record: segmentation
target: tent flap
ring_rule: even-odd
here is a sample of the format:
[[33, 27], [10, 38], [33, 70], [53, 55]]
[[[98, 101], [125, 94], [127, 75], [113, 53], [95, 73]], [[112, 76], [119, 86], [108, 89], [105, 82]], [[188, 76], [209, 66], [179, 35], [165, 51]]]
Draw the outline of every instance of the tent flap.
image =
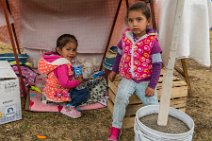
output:
[[55, 0], [21, 0], [21, 46], [34, 49], [51, 50], [55, 48], [57, 39], [61, 34], [67, 33], [75, 35], [79, 43], [78, 52], [83, 53], [103, 53], [105, 48], [113, 21], [118, 4], [118, 1], [104, 0], [91, 0], [87, 1], [83, 0], [65, 0], [61, 1]]

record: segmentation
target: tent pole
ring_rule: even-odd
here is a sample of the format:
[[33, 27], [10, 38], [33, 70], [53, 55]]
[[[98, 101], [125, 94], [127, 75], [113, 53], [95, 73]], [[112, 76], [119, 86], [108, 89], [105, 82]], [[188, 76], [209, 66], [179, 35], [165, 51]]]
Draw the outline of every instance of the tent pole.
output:
[[100, 68], [100, 70], [102, 70], [104, 58], [105, 58], [108, 48], [109, 45], [111, 40], [112, 36], [115, 26], [117, 20], [118, 14], [119, 13], [122, 1], [123, 0], [119, 0], [118, 6], [116, 11], [112, 26], [110, 32], [108, 39], [107, 44], [105, 48], [105, 49], [101, 63]]
[[128, 9], [129, 8], [129, 4], [128, 0], [124, 0], [126, 1], [126, 8]]
[[185, 79], [188, 85], [189, 91], [191, 90], [191, 86], [189, 78], [188, 71], [186, 63], [186, 59], [181, 59], [181, 62], [182, 66]]
[[154, 29], [156, 30], [157, 29], [155, 17], [155, 12], [153, 3], [154, 1], [153, 0], [149, 0], [151, 10], [152, 16], [152, 24]]
[[[14, 23], [11, 23], [12, 31], [13, 35], [15, 39], [16, 46], [19, 54], [21, 53], [19, 44], [17, 36], [15, 29]], [[9, 5], [8, 0], [6, 0], [6, 5], [8, 10], [11, 15], [12, 15], [12, 13]]]
[[166, 71], [163, 77], [162, 88], [161, 96], [160, 101], [160, 105], [158, 117], [157, 124], [161, 126], [165, 126], [167, 125], [168, 117], [170, 102], [171, 94], [173, 79], [173, 72], [176, 58], [177, 52], [178, 42], [180, 34], [179, 31], [180, 31], [179, 29], [181, 25], [182, 18], [184, 7], [184, 0], [178, 0], [177, 3], [176, 8], [176, 12], [174, 22], [173, 33], [171, 41], [171, 49], [169, 55], [168, 65], [167, 66]]
[[186, 59], [180, 59], [182, 67], [182, 69], [179, 67], [175, 66], [176, 71], [181, 74], [184, 78], [188, 86], [188, 93], [190, 97], [191, 95], [191, 85], [189, 77], [188, 72], [186, 61]]
[[[186, 59], [180, 59], [182, 67], [183, 70], [179, 69], [181, 68], [175, 67], [175, 68], [185, 79], [186, 82], [188, 86], [188, 91], [190, 96], [191, 92], [191, 84], [190, 82], [187, 68]], [[157, 29], [155, 17], [155, 12], [153, 2], [154, 4], [154, 0], [149, 0], [150, 5], [152, 14], [152, 20], [153, 28], [156, 29]]]
[[6, 1], [4, 0], [2, 0], [0, 1], [3, 9], [4, 15], [6, 22], [8, 31], [12, 46], [14, 54], [18, 69], [20, 76], [20, 80], [23, 91], [24, 96], [28, 95], [27, 94], [25, 88], [24, 82], [23, 80], [23, 76], [21, 71], [20, 64], [18, 58], [17, 52], [16, 50], [14, 41], [12, 32], [11, 27], [9, 22], [9, 18], [7, 14], [6, 5]]

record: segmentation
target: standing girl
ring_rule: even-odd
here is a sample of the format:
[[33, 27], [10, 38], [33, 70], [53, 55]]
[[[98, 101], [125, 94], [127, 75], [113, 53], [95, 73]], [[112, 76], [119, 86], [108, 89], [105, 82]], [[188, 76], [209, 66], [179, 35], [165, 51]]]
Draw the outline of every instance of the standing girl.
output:
[[88, 90], [86, 89], [77, 90], [73, 88], [75, 88], [81, 84], [82, 80], [82, 75], [81, 75], [76, 78], [74, 78], [74, 73], [73, 68], [71, 62], [76, 57], [77, 51], [78, 42], [74, 35], [67, 34], [62, 34], [57, 40], [57, 44], [55, 52], [47, 52], [43, 54], [41, 59], [39, 61], [38, 65], [38, 69], [41, 74], [47, 74], [47, 77], [45, 86], [43, 90], [43, 93], [46, 97], [48, 101], [57, 102], [68, 102], [68, 106], [63, 106], [63, 107], [60, 112], [68, 116], [73, 118], [77, 118], [81, 116], [81, 112], [77, 111], [75, 107], [86, 101], [88, 97]]
[[155, 88], [159, 78], [162, 65], [161, 53], [161, 49], [158, 42], [156, 33], [151, 32], [148, 28], [150, 21], [151, 12], [146, 3], [142, 2], [138, 2], [133, 5], [128, 9], [126, 18], [128, 27], [129, 27], [124, 33], [118, 45], [118, 51], [112, 71], [109, 75], [109, 80], [113, 81], [118, 72], [122, 78], [119, 84], [117, 93], [114, 105], [113, 119], [112, 126], [108, 140], [113, 141], [117, 141], [120, 136], [120, 133], [122, 126], [124, 115], [125, 117], [126, 108], [129, 102], [129, 98], [135, 91], [135, 93], [143, 103], [145, 105], [154, 104], [158, 104], [157, 95]]

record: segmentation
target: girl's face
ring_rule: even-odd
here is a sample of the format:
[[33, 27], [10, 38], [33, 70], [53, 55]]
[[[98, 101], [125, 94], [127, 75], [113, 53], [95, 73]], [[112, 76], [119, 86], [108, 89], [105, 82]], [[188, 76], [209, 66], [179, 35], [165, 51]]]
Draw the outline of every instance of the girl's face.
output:
[[77, 52], [77, 48], [76, 44], [72, 42], [68, 42], [62, 49], [58, 48], [57, 51], [59, 54], [70, 61], [74, 58], [76, 57]]
[[142, 12], [141, 10], [132, 10], [134, 11], [130, 11], [128, 14], [128, 17], [127, 22], [130, 29], [137, 37], [140, 37], [146, 34], [146, 30], [147, 26], [149, 23], [149, 22], [145, 16]]

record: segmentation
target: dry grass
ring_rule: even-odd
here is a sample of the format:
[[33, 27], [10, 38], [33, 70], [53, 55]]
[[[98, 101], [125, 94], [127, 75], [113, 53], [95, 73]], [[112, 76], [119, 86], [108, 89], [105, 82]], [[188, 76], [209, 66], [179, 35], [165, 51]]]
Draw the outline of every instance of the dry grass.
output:
[[[46, 141], [103, 141], [107, 139], [108, 133], [108, 129], [111, 124], [111, 115], [107, 109], [103, 109], [90, 111], [83, 111], [83, 117], [78, 119], [71, 119], [59, 113], [36, 113], [27, 111], [23, 111], [23, 119], [18, 121], [5, 124], [0, 126], [0, 141], [37, 141], [41, 140], [36, 137], [36, 135], [43, 135], [47, 136]], [[197, 65], [191, 61], [189, 69], [189, 74], [191, 78], [192, 90], [191, 95], [188, 99], [187, 113], [192, 117], [195, 123], [195, 130], [194, 137], [193, 141], [212, 141], [212, 90], [211, 86], [212, 84], [212, 71], [204, 68]], [[128, 129], [124, 129], [122, 134], [121, 141], [133, 141], [134, 137], [134, 133], [133, 128]], [[23, 98], [21, 102], [24, 102]]]
[[[0, 141], [35, 141], [39, 140], [35, 135], [43, 135], [47, 136], [47, 141], [92, 141], [103, 140], [107, 138], [108, 134], [108, 129], [111, 123], [111, 115], [107, 109], [103, 109], [91, 111], [83, 111], [83, 117], [76, 119], [71, 119], [59, 113], [38, 113], [26, 111], [23, 111], [23, 119], [18, 121], [5, 124], [0, 127], [1, 132], [0, 137]], [[128, 141], [133, 140], [133, 130], [131, 129], [124, 130], [123, 140]]]

